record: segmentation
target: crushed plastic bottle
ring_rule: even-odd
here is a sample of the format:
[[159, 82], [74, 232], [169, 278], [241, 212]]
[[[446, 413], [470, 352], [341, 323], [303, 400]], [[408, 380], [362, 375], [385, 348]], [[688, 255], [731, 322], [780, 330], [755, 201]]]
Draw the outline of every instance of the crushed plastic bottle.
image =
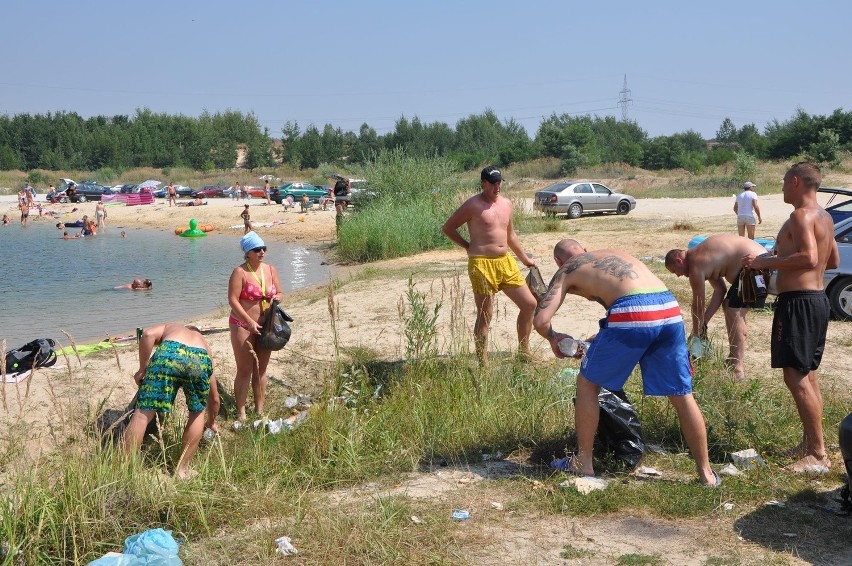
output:
[[561, 352], [567, 356], [572, 357], [584, 355], [589, 346], [588, 342], [572, 339], [574, 338], [564, 338], [558, 342], [558, 347]]

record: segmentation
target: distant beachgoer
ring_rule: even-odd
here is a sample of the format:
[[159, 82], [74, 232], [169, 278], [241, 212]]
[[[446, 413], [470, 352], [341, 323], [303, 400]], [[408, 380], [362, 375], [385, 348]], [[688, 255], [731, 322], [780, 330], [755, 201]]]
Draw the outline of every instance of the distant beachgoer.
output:
[[29, 214], [29, 206], [25, 200], [19, 203], [19, 208], [21, 213], [20, 224], [26, 227], [27, 223]]
[[268, 179], [266, 179], [265, 182], [264, 188], [264, 192], [266, 199], [266, 203], [267, 205], [271, 205], [271, 197], [270, 195], [271, 191], [271, 187], [270, 183]]
[[34, 206], [34, 189], [28, 182], [24, 187], [24, 191], [26, 199], [27, 206]]
[[157, 412], [170, 413], [179, 389], [183, 389], [189, 414], [182, 436], [182, 450], [175, 474], [180, 479], [186, 479], [189, 473], [188, 464], [196, 451], [205, 429], [205, 420], [202, 415], [207, 408], [206, 425], [215, 431], [215, 416], [218, 411], [219, 401], [213, 366], [209, 345], [198, 330], [174, 322], [145, 329], [139, 345], [139, 368], [133, 379], [139, 387], [139, 393], [135, 409], [124, 435], [124, 450], [129, 455], [135, 454], [143, 440], [146, 428]]
[[167, 194], [170, 208], [174, 203], [176, 206], [176, 190], [173, 182], [170, 181], [167, 188]]
[[8, 214], [4, 214], [2, 218], [2, 225], [4, 226], [8, 226], [10, 223], [10, 216], [9, 218]]
[[58, 201], [57, 196], [57, 192], [55, 186], [51, 184], [46, 194], [46, 198], [49, 203], [53, 204]]
[[261, 332], [261, 324], [273, 299], [281, 300], [283, 296], [278, 273], [274, 267], [263, 262], [267, 247], [257, 233], [252, 231], [242, 237], [240, 243], [245, 260], [231, 272], [228, 287], [228, 300], [231, 308], [229, 318], [230, 337], [236, 364], [236, 372], [234, 384], [234, 394], [236, 401], [236, 428], [243, 426], [246, 418], [246, 404], [250, 385], [252, 389], [256, 414], [263, 417], [267, 383], [266, 371], [272, 352], [259, 346], [257, 340]]
[[312, 205], [308, 196], [307, 193], [303, 193], [300, 204], [301, 206], [301, 211], [304, 212], [311, 209]]
[[81, 238], [79, 234], [72, 235], [74, 236], [69, 235], [67, 231], [64, 231], [62, 236], [61, 239], [66, 240]]
[[294, 200], [292, 195], [287, 195], [282, 201], [282, 205], [284, 206], [285, 210], [286, 211], [293, 207], [294, 207]]
[[105, 233], [105, 219], [107, 215], [106, 211], [105, 206], [102, 202], [98, 202], [96, 206], [96, 210], [97, 228], [102, 229]]
[[125, 231], [121, 231], [121, 236], [122, 238], [126, 238], [126, 233]]
[[143, 279], [135, 279], [130, 283], [126, 284], [115, 287], [115, 289], [147, 290], [152, 288], [152, 281], [149, 279], [141, 280]]
[[739, 236], [743, 236], [748, 232], [748, 238], [754, 240], [756, 225], [762, 223], [761, 215], [757, 200], [757, 196], [754, 189], [758, 186], [750, 181], [743, 184], [743, 191], [736, 198], [733, 210], [737, 216], [737, 227]]
[[249, 209], [249, 204], [244, 204], [245, 207], [240, 216], [244, 219], [244, 235], [253, 230], [252, 226]]
[[242, 196], [242, 190], [241, 186], [239, 182], [236, 182], [233, 188], [232, 189], [232, 199], [241, 200]]

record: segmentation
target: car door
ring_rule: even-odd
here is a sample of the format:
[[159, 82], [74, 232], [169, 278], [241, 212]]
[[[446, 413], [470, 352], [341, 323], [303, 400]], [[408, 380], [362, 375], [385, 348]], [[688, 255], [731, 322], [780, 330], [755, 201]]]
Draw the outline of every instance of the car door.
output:
[[574, 186], [574, 198], [581, 203], [584, 211], [589, 211], [589, 212], [598, 210], [598, 204], [594, 192], [590, 183], [580, 183]]
[[595, 194], [597, 211], [615, 211], [618, 203], [616, 197], [613, 196], [613, 193], [610, 189], [603, 185], [598, 183], [591, 183]]

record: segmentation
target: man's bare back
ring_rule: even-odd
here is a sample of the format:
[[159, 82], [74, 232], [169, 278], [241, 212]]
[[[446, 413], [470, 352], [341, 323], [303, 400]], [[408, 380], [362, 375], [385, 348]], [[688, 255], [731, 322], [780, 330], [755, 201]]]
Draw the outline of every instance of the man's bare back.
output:
[[[596, 302], [608, 309], [618, 299], [632, 292], [640, 290], [665, 290], [665, 284], [657, 277], [639, 260], [618, 250], [597, 250], [573, 256], [558, 270], [553, 279], [563, 278], [561, 287], [563, 294], [574, 294]], [[540, 302], [539, 310], [546, 308], [548, 302], [554, 298], [549, 295], [558, 290], [557, 286], [551, 286], [549, 294]]]
[[712, 281], [722, 278], [726, 279], [729, 283], [733, 283], [742, 268], [742, 257], [749, 254], [761, 255], [768, 252], [761, 244], [741, 236], [729, 234], [717, 234], [709, 237], [694, 248], [688, 251], [689, 265], [689, 277], [699, 278], [703, 281]]

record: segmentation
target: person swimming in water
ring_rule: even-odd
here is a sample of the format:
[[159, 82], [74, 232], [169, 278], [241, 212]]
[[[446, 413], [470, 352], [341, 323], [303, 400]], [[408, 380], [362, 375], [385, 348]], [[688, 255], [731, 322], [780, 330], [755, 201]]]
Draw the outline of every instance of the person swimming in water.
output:
[[152, 281], [149, 279], [135, 279], [130, 283], [126, 284], [115, 287], [115, 289], [147, 290], [152, 288]]

